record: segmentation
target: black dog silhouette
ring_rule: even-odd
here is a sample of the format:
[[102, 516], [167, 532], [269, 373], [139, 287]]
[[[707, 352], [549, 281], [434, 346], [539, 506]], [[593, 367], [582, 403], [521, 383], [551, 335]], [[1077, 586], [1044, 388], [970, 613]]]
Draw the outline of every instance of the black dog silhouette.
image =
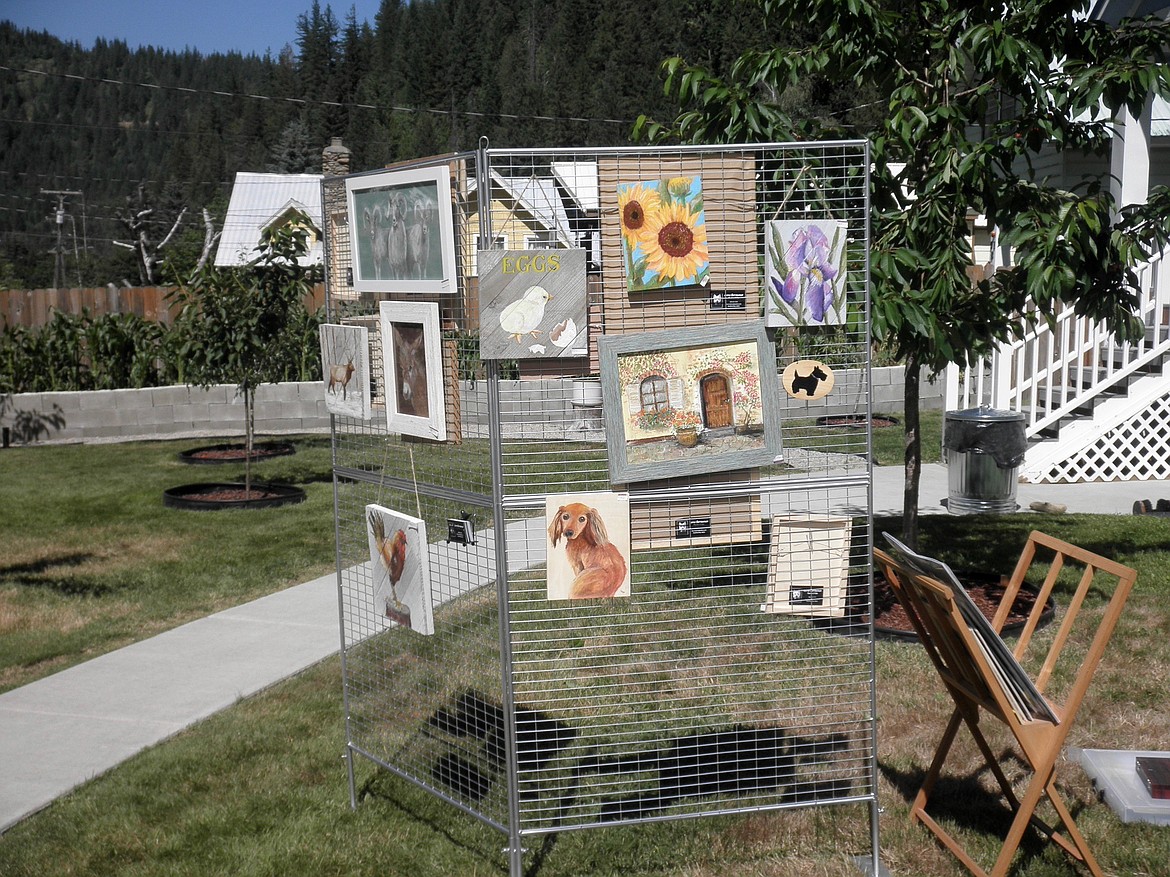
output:
[[820, 381], [824, 380], [829, 376], [818, 366], [814, 366], [812, 372], [808, 375], [801, 375], [797, 372], [794, 372], [791, 391], [793, 396], [802, 391], [805, 391], [807, 397], [812, 398], [815, 394]]

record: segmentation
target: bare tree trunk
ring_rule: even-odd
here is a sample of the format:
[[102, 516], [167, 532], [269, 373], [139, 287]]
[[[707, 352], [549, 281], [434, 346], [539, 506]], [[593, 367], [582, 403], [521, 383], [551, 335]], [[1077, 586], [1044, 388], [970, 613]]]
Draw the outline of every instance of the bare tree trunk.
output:
[[202, 208], [202, 216], [205, 230], [203, 247], [198, 261], [195, 270], [198, 271], [204, 268], [211, 256], [214, 247], [221, 235], [223, 231], [216, 231], [210, 214], [207, 208]]
[[917, 357], [912, 354], [907, 359], [904, 368], [904, 476], [903, 517], [903, 540], [910, 548], [918, 550], [918, 513], [921, 466], [920, 398], [920, 368]]

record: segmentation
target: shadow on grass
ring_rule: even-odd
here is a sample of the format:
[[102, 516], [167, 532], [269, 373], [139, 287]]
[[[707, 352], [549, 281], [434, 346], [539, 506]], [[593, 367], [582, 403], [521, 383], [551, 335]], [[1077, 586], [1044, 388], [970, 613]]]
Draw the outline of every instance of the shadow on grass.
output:
[[[1015, 814], [998, 789], [989, 789], [981, 780], [981, 776], [989, 772], [989, 768], [983, 765], [959, 776], [944, 772], [935, 783], [928, 804], [928, 813], [950, 833], [961, 831], [982, 834], [996, 851], [987, 858], [994, 858], [1007, 834]], [[926, 770], [918, 766], [906, 771], [900, 771], [879, 760], [877, 768], [908, 805], [912, 805], [926, 776]], [[1034, 824], [1032, 830], [1026, 832], [1017, 852], [1015, 873], [1027, 873], [1026, 862], [1043, 858], [1047, 850], [1054, 845]], [[1017, 754], [1009, 750], [1000, 756], [1000, 763], [1007, 761], [1020, 762]], [[1067, 802], [1075, 820], [1084, 806], [1075, 801]], [[969, 845], [966, 852], [978, 861]]]
[[61, 572], [77, 568], [94, 559], [95, 555], [88, 551], [50, 556], [27, 562], [0, 566], [0, 582], [8, 582], [17, 586], [40, 588], [53, 591], [64, 596], [101, 596], [112, 592], [114, 588], [83, 577], [61, 577]]
[[[506, 837], [491, 827], [474, 822], [472, 817], [458, 816], [446, 803], [431, 795], [414, 788], [404, 780], [383, 769], [378, 769], [357, 789], [356, 798], [360, 807], [362, 801], [376, 801], [397, 811], [401, 819], [415, 822], [442, 838], [459, 850], [503, 873], [507, 872], [507, 863], [490, 852], [500, 847], [489, 842], [488, 833], [495, 838]], [[457, 830], [461, 828], [481, 830], [480, 838], [468, 837]]]

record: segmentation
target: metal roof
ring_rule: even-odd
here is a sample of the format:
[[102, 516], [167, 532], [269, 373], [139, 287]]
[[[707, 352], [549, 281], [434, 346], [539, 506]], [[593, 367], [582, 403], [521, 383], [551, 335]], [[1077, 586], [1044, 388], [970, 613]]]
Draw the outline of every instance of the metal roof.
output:
[[302, 258], [302, 264], [321, 264], [323, 260], [320, 232], [323, 224], [321, 186], [323, 177], [319, 174], [282, 174], [237, 172], [215, 260], [217, 266], [243, 265], [255, 258], [261, 231], [291, 208], [305, 214], [318, 233], [306, 257]]

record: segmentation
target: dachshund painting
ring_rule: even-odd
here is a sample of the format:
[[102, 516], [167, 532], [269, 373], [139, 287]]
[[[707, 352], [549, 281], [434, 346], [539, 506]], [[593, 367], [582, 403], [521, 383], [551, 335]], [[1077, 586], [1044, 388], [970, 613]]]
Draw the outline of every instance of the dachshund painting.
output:
[[601, 516], [597, 510], [579, 501], [559, 506], [548, 527], [549, 538], [554, 549], [563, 537], [565, 541], [565, 552], [574, 576], [568, 595], [569, 599], [583, 599], [613, 597], [621, 588], [627, 576], [627, 563], [617, 545], [611, 542]]

